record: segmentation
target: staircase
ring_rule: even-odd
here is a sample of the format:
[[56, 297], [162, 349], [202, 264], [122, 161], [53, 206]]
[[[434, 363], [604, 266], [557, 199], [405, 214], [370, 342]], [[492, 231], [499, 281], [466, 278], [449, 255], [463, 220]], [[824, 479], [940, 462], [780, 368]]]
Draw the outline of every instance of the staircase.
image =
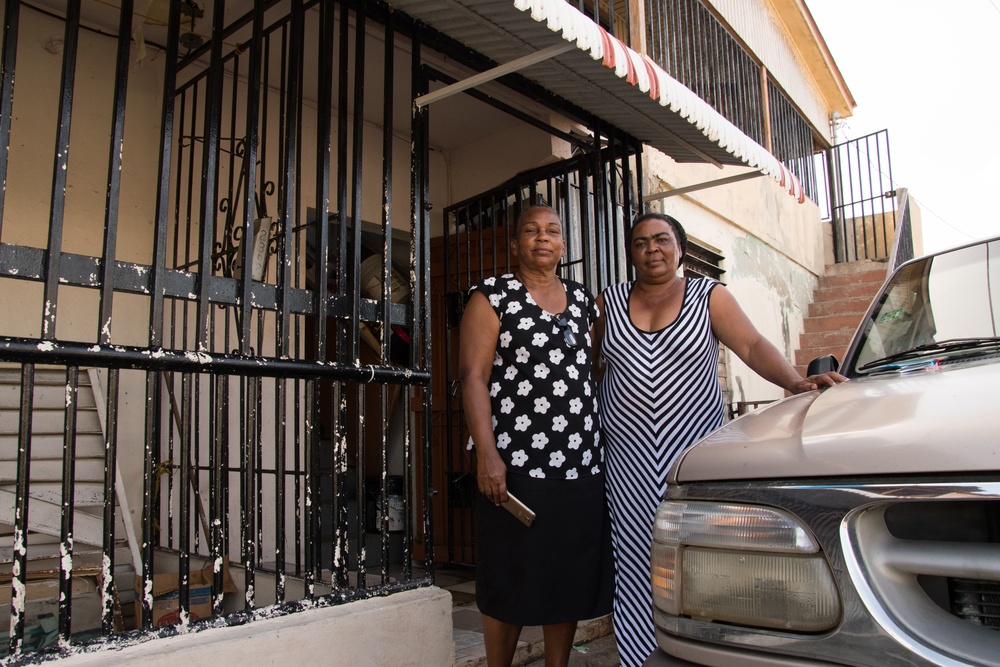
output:
[[849, 343], [876, 293], [886, 279], [888, 265], [886, 261], [864, 260], [853, 262], [836, 264], [827, 268], [826, 274], [820, 277], [808, 315], [804, 322], [804, 330], [800, 337], [800, 346], [796, 353], [796, 368], [804, 377], [809, 362], [820, 355], [833, 354], [839, 361], [843, 361]]
[[[81, 369], [77, 394], [76, 446], [73, 458], [73, 550], [71, 559], [63, 554], [61, 538], [63, 447], [67, 394], [66, 370], [40, 367], [35, 370], [31, 425], [31, 450], [27, 534], [23, 540], [28, 559], [25, 645], [35, 650], [56, 641], [55, 618], [58, 614], [58, 581], [60, 564], [70, 562], [73, 569], [72, 617], [74, 633], [100, 629], [103, 606], [100, 592], [103, 564], [103, 533], [105, 400], [100, 373], [94, 369]], [[17, 552], [14, 530], [21, 386], [20, 369], [0, 368], [0, 628], [7, 629], [11, 611], [11, 571]], [[116, 602], [128, 602], [134, 595], [133, 584], [139, 553], [122, 484], [126, 483], [118, 473], [116, 504], [115, 557]], [[7, 633], [0, 629], [0, 641], [7, 643]]]

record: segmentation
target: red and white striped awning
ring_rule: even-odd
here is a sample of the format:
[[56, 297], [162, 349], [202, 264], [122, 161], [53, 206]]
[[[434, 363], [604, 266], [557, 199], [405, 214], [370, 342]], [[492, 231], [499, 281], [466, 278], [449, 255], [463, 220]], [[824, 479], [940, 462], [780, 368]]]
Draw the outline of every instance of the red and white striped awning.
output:
[[[394, 7], [463, 43], [496, 62], [512, 64], [516, 61], [519, 74], [680, 162], [748, 166], [774, 179], [801, 203], [805, 197], [799, 180], [774, 156], [645, 55], [635, 52], [565, 0], [388, 0]], [[496, 75], [511, 72], [510, 66]]]

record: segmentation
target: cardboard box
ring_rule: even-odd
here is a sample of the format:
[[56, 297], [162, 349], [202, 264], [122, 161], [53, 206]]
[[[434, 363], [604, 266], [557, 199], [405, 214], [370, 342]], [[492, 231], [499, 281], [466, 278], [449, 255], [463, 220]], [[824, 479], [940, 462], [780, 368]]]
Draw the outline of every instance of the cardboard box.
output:
[[[153, 597], [152, 608], [152, 623], [154, 627], [180, 623], [180, 603], [179, 596], [180, 578], [177, 572], [153, 573], [152, 592]], [[212, 616], [212, 588], [214, 576], [212, 567], [208, 564], [200, 570], [192, 570], [189, 577], [189, 621], [202, 620]], [[229, 573], [228, 564], [223, 567], [223, 593], [235, 592], [236, 588]], [[136, 577], [136, 587], [141, 601], [142, 595], [140, 577]], [[141, 615], [137, 608], [136, 619], [137, 628], [141, 626]]]
[[[37, 650], [57, 644], [60, 588], [58, 569], [57, 570], [29, 571], [25, 583], [25, 594], [23, 648], [27, 650]], [[71, 584], [73, 632], [78, 633], [100, 630], [103, 611], [100, 590], [100, 571], [93, 568], [74, 568]], [[0, 618], [9, 618], [11, 611], [11, 597], [12, 591], [10, 574], [0, 575]], [[0, 642], [6, 644], [9, 640], [9, 629], [5, 628], [0, 634]]]

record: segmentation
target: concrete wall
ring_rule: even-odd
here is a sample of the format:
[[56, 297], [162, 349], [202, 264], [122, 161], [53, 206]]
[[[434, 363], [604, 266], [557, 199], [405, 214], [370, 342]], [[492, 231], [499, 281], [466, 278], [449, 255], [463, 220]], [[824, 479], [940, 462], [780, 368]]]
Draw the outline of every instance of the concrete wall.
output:
[[141, 664], [147, 667], [216, 667], [230, 665], [351, 665], [357, 667], [411, 666], [418, 667], [453, 666], [455, 661], [452, 621], [452, 601], [450, 593], [436, 587], [428, 587], [332, 607], [320, 608], [274, 618], [264, 618], [236, 627], [212, 628], [194, 633], [155, 640], [124, 648], [71, 656], [54, 662], [67, 667], [108, 667]]

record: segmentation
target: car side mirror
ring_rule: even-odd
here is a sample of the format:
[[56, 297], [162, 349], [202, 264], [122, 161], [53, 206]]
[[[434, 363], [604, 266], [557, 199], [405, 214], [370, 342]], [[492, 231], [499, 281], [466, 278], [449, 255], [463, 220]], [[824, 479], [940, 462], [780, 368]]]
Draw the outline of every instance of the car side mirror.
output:
[[809, 364], [807, 370], [807, 377], [810, 376], [830, 372], [834, 372], [838, 370], [840, 364], [837, 358], [833, 354], [829, 354], [813, 359]]

